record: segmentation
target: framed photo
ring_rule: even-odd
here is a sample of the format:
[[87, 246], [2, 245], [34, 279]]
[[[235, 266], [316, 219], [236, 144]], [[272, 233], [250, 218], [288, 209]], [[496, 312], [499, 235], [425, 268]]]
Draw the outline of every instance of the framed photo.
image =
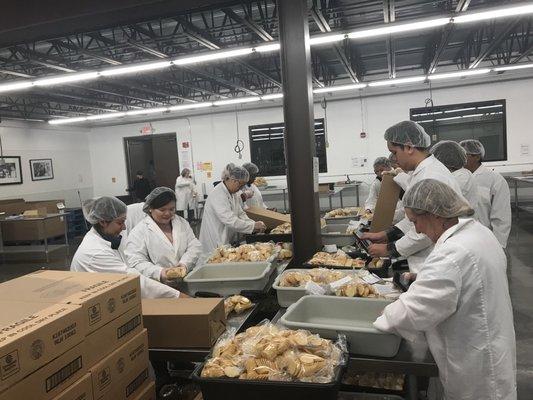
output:
[[34, 159], [30, 161], [31, 177], [33, 181], [48, 180], [54, 178], [52, 160], [50, 159]]
[[4, 156], [0, 158], [0, 185], [19, 184], [23, 183], [22, 171], [21, 166], [21, 156]]

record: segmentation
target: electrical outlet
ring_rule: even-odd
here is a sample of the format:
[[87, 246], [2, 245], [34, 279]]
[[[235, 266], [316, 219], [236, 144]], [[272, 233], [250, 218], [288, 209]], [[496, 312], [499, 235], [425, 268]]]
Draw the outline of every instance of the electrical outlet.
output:
[[529, 155], [530, 153], [530, 151], [529, 144], [521, 144], [521, 155]]

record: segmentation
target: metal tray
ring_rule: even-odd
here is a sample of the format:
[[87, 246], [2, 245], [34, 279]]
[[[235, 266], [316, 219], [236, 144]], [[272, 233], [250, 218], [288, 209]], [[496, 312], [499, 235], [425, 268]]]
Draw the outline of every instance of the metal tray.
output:
[[235, 263], [213, 264], [207, 264], [196, 268], [184, 278], [187, 288], [188, 293], [205, 292], [217, 293], [222, 296], [227, 296], [240, 293], [247, 290], [256, 291], [263, 291], [269, 281], [270, 276], [273, 270], [270, 263], [266, 262], [258, 262], [256, 263]]
[[373, 323], [381, 314], [383, 310], [392, 301], [377, 299], [336, 297], [332, 296], [311, 296], [305, 296], [289, 307], [287, 311], [280, 319], [281, 324], [292, 329], [305, 329], [318, 334], [322, 337], [332, 339], [336, 338], [339, 333], [345, 334], [349, 345], [350, 353], [369, 356], [384, 357], [394, 357], [398, 352], [401, 340], [399, 336], [382, 332], [373, 327]]
[[350, 224], [328, 224], [321, 228], [321, 233], [322, 241], [323, 245], [330, 245], [334, 244], [340, 247], [353, 245], [356, 240], [353, 234], [347, 234], [346, 231]]

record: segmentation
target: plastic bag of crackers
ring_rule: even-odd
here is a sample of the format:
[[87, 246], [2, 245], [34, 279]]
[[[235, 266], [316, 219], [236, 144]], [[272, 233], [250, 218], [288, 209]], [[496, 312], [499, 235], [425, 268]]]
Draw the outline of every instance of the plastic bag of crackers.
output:
[[339, 337], [338, 341], [334, 342], [304, 330], [291, 330], [266, 322], [256, 326], [249, 328], [244, 332], [236, 335], [232, 332], [227, 332], [225, 336], [221, 337], [213, 349], [212, 357], [206, 361], [201, 373], [202, 378], [220, 378], [224, 377], [247, 380], [292, 381], [319, 383], [329, 383], [335, 379], [336, 368], [346, 363], [346, 337]]

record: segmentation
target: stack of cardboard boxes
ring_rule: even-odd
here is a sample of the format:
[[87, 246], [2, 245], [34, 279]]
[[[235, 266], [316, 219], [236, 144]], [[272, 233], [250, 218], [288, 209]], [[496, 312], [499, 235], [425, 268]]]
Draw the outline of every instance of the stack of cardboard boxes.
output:
[[148, 344], [147, 330], [143, 328], [139, 278], [133, 275], [80, 273], [61, 271], [41, 271], [0, 284], [0, 400], [155, 400], [155, 386], [149, 377]]

